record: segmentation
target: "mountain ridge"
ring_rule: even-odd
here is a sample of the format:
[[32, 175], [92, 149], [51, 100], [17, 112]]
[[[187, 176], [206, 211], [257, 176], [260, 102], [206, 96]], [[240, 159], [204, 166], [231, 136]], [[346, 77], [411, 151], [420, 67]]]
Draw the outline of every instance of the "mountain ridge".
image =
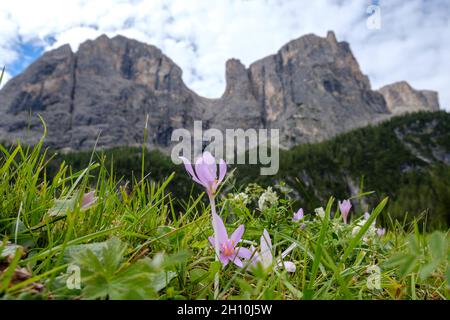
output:
[[[157, 47], [121, 36], [109, 38], [105, 35], [82, 43], [75, 53], [68, 44], [46, 53], [19, 75], [8, 82], [0, 92], [0, 138], [4, 140], [20, 139], [30, 143], [36, 142], [43, 132], [36, 113], [42, 115], [48, 126], [47, 144], [53, 148], [82, 150], [94, 147], [110, 147], [122, 145], [136, 145], [141, 143], [147, 113], [149, 117], [149, 146], [167, 149], [171, 146], [171, 134], [175, 129], [184, 128], [193, 131], [193, 120], [203, 120], [204, 128], [230, 129], [269, 128], [280, 129], [280, 142], [283, 147], [289, 148], [302, 143], [321, 141], [358, 127], [387, 119], [393, 115], [422, 110], [439, 110], [437, 92], [415, 90], [409, 86], [388, 85], [379, 90], [372, 90], [368, 77], [363, 74], [347, 42], [338, 42], [334, 33], [330, 31], [325, 38], [310, 34], [290, 41], [273, 54], [255, 61], [247, 68], [237, 59], [228, 59], [225, 70], [226, 87], [221, 97], [213, 99], [204, 98], [189, 88], [182, 79], [182, 69]], [[397, 103], [413, 103], [412, 108]]]

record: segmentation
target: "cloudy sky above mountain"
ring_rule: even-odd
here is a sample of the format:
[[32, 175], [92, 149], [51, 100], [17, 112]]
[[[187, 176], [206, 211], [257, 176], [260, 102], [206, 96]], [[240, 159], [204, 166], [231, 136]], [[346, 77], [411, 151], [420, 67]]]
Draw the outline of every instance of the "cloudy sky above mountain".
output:
[[[325, 37], [327, 30], [334, 30], [339, 41], [348, 41], [364, 73], [368, 74], [375, 89], [392, 82], [406, 80], [416, 89], [430, 89], [439, 91], [441, 105], [450, 111], [450, 23], [450, 1], [444, 0], [319, 0], [315, 1], [301, 0], [174, 0], [170, 1], [146, 0], [10, 0], [0, 3], [0, 65], [7, 65], [6, 78], [18, 74], [45, 51], [69, 43], [75, 51], [79, 44], [87, 39], [93, 39], [104, 33], [110, 36], [120, 34], [158, 46], [184, 70], [183, 78], [190, 88], [202, 95], [209, 97], [219, 97], [225, 89], [224, 76], [226, 60], [232, 57], [240, 59], [246, 65], [275, 52], [288, 41], [308, 33], [314, 33]], [[368, 5], [379, 5], [381, 12], [380, 29], [367, 28], [367, 19], [375, 19], [367, 11]]]

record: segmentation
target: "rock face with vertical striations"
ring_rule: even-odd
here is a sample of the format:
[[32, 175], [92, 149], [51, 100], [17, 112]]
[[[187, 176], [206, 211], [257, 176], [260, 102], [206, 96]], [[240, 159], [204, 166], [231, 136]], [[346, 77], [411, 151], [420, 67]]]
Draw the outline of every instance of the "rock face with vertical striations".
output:
[[0, 140], [7, 141], [18, 139], [33, 143], [38, 141], [43, 131], [37, 114], [41, 114], [48, 127], [47, 145], [59, 149], [90, 149], [97, 143], [99, 147], [142, 144], [146, 115], [149, 115], [149, 144], [164, 149], [170, 146], [171, 133], [178, 128], [193, 129], [193, 120], [203, 120], [204, 129], [213, 128], [224, 129], [280, 128], [280, 143], [288, 148], [300, 143], [320, 141], [357, 127], [407, 111], [438, 109], [437, 93], [429, 91], [416, 91], [405, 83], [391, 85], [376, 91], [372, 90], [369, 80], [362, 72], [347, 43], [337, 41], [334, 33], [329, 32], [325, 39], [311, 34], [292, 41], [285, 45], [275, 54], [255, 62], [247, 68], [236, 58], [226, 62], [226, 90], [219, 99], [209, 99], [201, 97], [189, 89], [182, 80], [182, 70], [156, 47], [120, 36], [109, 38], [105, 36], [84, 42], [75, 53], [66, 45], [45, 54], [18, 76], [10, 80], [0, 92]]

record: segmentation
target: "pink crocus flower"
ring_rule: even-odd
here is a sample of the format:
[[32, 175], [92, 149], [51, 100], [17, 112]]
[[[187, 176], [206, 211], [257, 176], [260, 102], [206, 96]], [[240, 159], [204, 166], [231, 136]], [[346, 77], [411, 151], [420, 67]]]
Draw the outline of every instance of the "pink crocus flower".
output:
[[85, 210], [91, 207], [96, 203], [98, 198], [96, 197], [95, 196], [95, 191], [90, 191], [92, 192], [85, 193], [83, 196], [81, 205], [81, 209]]
[[[213, 218], [213, 223], [215, 223], [216, 237], [218, 241], [220, 252], [219, 259], [225, 267], [229, 262], [233, 262], [235, 264], [239, 267], [243, 267], [243, 261], [239, 258], [250, 259], [251, 255], [250, 250], [242, 247], [237, 247], [238, 243], [241, 239], [245, 229], [244, 225], [240, 225], [229, 237], [222, 219], [216, 214], [215, 214]], [[209, 237], [209, 241], [214, 248], [215, 246], [215, 238], [211, 236]]]
[[206, 151], [195, 162], [194, 168], [188, 159], [184, 157], [179, 157], [183, 162], [186, 169], [191, 176], [193, 180], [197, 183], [201, 185], [205, 188], [207, 193], [210, 198], [214, 196], [218, 186], [223, 180], [225, 176], [227, 171], [227, 167], [226, 162], [222, 159], [220, 159], [218, 164], [219, 170], [217, 170], [217, 164], [215, 159], [210, 152]]
[[384, 236], [386, 232], [385, 228], [377, 228], [376, 231], [377, 235], [380, 237]]
[[338, 203], [339, 205], [340, 210], [342, 218], [343, 218], [344, 223], [347, 223], [347, 219], [351, 208], [352, 206], [351, 202], [349, 200], [345, 200], [343, 201]]
[[[215, 249], [216, 259], [220, 259], [224, 265], [228, 264], [230, 256], [234, 255], [235, 248], [233, 244], [237, 243], [236, 239], [228, 239], [232, 242], [223, 241], [219, 241], [219, 233], [223, 236], [220, 240], [225, 240], [224, 236], [226, 233], [225, 226], [219, 231], [220, 223], [223, 227], [223, 223], [217, 215], [215, 205], [215, 194], [218, 187], [225, 177], [227, 170], [226, 162], [222, 159], [219, 160], [219, 170], [217, 170], [217, 166], [215, 158], [210, 153], [206, 151], [196, 160], [194, 168], [188, 159], [184, 157], [179, 157], [183, 162], [186, 169], [194, 181], [205, 188], [210, 202], [213, 228], [215, 236], [212, 239], [212, 243]], [[219, 293], [219, 280], [218, 273], [216, 273], [214, 283], [214, 297], [217, 298]], [[241, 262], [239, 259], [232, 259], [237, 265]]]
[[304, 212], [302, 208], [301, 208], [295, 213], [294, 214], [292, 221], [295, 222], [300, 220], [304, 218]]
[[[250, 252], [252, 259], [252, 266], [255, 267], [259, 263], [265, 270], [269, 270], [272, 267], [274, 258], [272, 251], [272, 244], [270, 236], [265, 228], [260, 240], [260, 252], [257, 252], [255, 248], [251, 246]], [[294, 263], [290, 261], [282, 261], [296, 246], [296, 244], [292, 244], [287, 250], [285, 250], [282, 254], [281, 258], [277, 260], [275, 266], [274, 265], [275, 270], [283, 267], [289, 272], [296, 272], [296, 267]]]

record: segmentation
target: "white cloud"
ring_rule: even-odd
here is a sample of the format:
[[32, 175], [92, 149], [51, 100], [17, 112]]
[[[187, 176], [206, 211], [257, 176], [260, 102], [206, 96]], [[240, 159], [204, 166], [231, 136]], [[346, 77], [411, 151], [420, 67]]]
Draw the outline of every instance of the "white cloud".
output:
[[69, 44], [73, 51], [77, 51], [80, 44], [87, 40], [92, 40], [100, 36], [103, 32], [87, 27], [75, 27], [62, 32], [58, 36], [56, 42], [51, 45], [47, 46], [46, 49], [49, 50], [59, 47], [65, 44]]
[[[308, 33], [315, 33], [323, 37], [328, 30], [334, 30], [338, 38], [349, 42], [364, 72], [369, 75], [374, 88], [399, 80], [406, 80], [419, 89], [430, 89], [439, 91], [442, 105], [450, 109], [450, 92], [447, 88], [450, 78], [450, 42], [446, 39], [450, 34], [448, 13], [450, 4], [444, 0], [427, 1], [421, 0], [402, 1], [398, 0], [381, 1], [382, 17], [382, 26], [380, 30], [367, 30], [365, 19], [365, 9], [371, 1], [351, 0], [322, 0], [312, 1], [302, 0], [198, 0], [194, 1], [178, 0], [165, 1], [153, 0], [17, 0], [4, 3], [0, 15], [0, 65], [9, 64], [21, 58], [18, 45], [22, 41], [36, 41], [42, 43], [46, 50], [69, 42], [74, 49], [86, 39], [92, 39], [103, 33], [110, 35], [120, 34], [158, 46], [183, 69], [183, 77], [188, 86], [200, 94], [210, 97], [219, 97], [225, 88], [224, 77], [226, 60], [233, 57], [238, 58], [246, 65], [275, 52], [288, 41]], [[49, 37], [56, 39], [56, 43], [50, 43]]]

